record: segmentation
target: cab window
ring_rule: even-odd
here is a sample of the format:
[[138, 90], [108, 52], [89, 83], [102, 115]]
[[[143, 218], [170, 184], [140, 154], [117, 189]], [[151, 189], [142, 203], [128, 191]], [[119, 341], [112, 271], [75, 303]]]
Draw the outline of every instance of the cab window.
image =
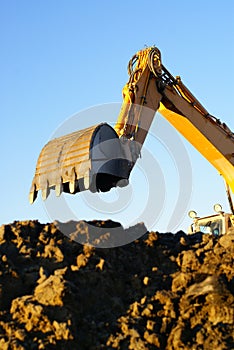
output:
[[218, 219], [220, 220], [210, 221], [212, 220], [208, 221], [199, 223], [199, 228], [202, 233], [208, 234], [212, 234], [217, 236], [221, 234], [222, 234], [222, 220]]

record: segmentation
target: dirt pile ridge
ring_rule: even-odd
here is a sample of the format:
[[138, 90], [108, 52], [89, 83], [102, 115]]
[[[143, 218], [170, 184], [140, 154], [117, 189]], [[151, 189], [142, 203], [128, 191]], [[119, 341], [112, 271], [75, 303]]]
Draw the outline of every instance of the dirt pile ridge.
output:
[[[89, 350], [106, 349], [131, 349], [135, 350], [158, 349], [176, 350], [181, 349], [234, 349], [234, 235], [216, 237], [199, 233], [189, 236], [182, 232], [176, 234], [148, 232], [133, 242], [119, 247], [101, 249], [102, 240], [98, 234], [100, 228], [104, 228], [106, 240], [110, 238], [109, 231], [111, 227], [119, 227], [122, 235], [125, 231], [120, 225], [110, 221], [92, 223], [97, 236], [90, 235], [95, 241], [97, 247], [79, 244], [72, 239], [78, 235], [89, 231], [90, 225], [84, 221], [76, 223], [76, 232], [71, 232], [70, 238], [61, 233], [55, 224], [41, 224], [36, 221], [26, 221], [0, 226], [0, 349], [26, 350], [31, 349], [85, 349]], [[133, 236], [137, 232], [138, 237], [142, 225], [138, 225], [125, 232]]]

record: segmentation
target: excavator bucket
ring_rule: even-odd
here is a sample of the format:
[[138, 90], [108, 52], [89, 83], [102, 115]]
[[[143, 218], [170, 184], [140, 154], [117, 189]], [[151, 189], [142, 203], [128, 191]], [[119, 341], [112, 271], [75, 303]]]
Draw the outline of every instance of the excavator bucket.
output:
[[41, 190], [43, 201], [47, 198], [51, 189], [55, 190], [57, 197], [63, 192], [74, 194], [81, 191], [88, 190], [95, 192], [100, 191], [104, 192], [109, 190], [113, 187], [119, 186], [122, 187], [128, 185], [128, 180], [133, 164], [129, 150], [129, 146], [120, 139], [114, 129], [106, 123], [102, 123], [52, 140], [45, 145], [41, 152], [37, 162], [36, 169], [29, 196], [30, 203], [34, 202], [37, 196], [38, 191]]

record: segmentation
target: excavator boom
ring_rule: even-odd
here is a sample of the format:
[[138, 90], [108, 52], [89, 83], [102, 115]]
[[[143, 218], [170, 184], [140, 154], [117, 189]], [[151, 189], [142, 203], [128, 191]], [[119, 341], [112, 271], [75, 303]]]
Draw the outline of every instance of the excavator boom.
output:
[[[234, 134], [227, 126], [214, 116], [210, 115], [202, 105], [182, 82], [179, 76], [174, 78], [165, 67], [161, 64], [161, 54], [157, 48], [152, 47], [141, 51], [133, 57], [131, 61], [130, 78], [123, 90], [124, 100], [122, 109], [115, 127], [118, 134], [134, 140], [142, 145], [144, 141], [156, 111], [160, 112], [221, 174], [234, 194]], [[144, 54], [149, 60], [141, 59]]]
[[130, 61], [128, 66], [129, 80], [123, 89], [123, 101], [117, 122], [114, 128], [104, 123], [52, 140], [43, 148], [38, 159], [35, 173], [30, 192], [29, 199], [31, 203], [36, 199], [38, 191], [41, 190], [43, 199], [47, 198], [51, 189], [55, 190], [58, 197], [62, 192], [75, 193], [88, 189], [93, 192], [100, 191], [107, 191], [116, 186], [126, 186], [132, 169], [137, 160], [155, 114], [157, 110], [214, 166], [224, 178], [229, 188], [234, 192], [234, 134], [227, 126], [218, 119], [210, 115], [207, 111], [182, 82], [179, 76], [174, 78], [162, 64], [160, 51], [155, 47], [150, 47], [136, 53]]

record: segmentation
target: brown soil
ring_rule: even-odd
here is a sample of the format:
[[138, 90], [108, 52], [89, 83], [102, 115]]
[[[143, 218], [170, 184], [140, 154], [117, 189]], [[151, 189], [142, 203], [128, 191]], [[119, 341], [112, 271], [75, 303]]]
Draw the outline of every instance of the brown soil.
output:
[[[70, 238], [61, 233], [55, 224], [41, 224], [36, 221], [14, 222], [0, 227], [0, 349], [26, 350], [31, 349], [64, 349], [68, 350], [123, 349], [143, 350], [148, 349], [194, 349], [234, 349], [234, 235], [215, 237], [198, 233], [190, 236], [182, 232], [161, 234], [149, 231], [133, 242], [120, 247], [103, 249], [76, 243], [73, 238], [86, 233], [86, 244], [95, 239], [95, 245], [102, 247], [103, 238], [109, 240], [112, 227], [119, 228], [120, 234], [134, 235], [144, 229], [142, 224], [125, 231], [120, 225], [110, 221], [93, 223], [93, 232], [89, 234], [90, 225], [83, 221], [76, 224], [76, 231], [71, 232]], [[99, 231], [102, 226], [106, 234], [100, 236]]]

